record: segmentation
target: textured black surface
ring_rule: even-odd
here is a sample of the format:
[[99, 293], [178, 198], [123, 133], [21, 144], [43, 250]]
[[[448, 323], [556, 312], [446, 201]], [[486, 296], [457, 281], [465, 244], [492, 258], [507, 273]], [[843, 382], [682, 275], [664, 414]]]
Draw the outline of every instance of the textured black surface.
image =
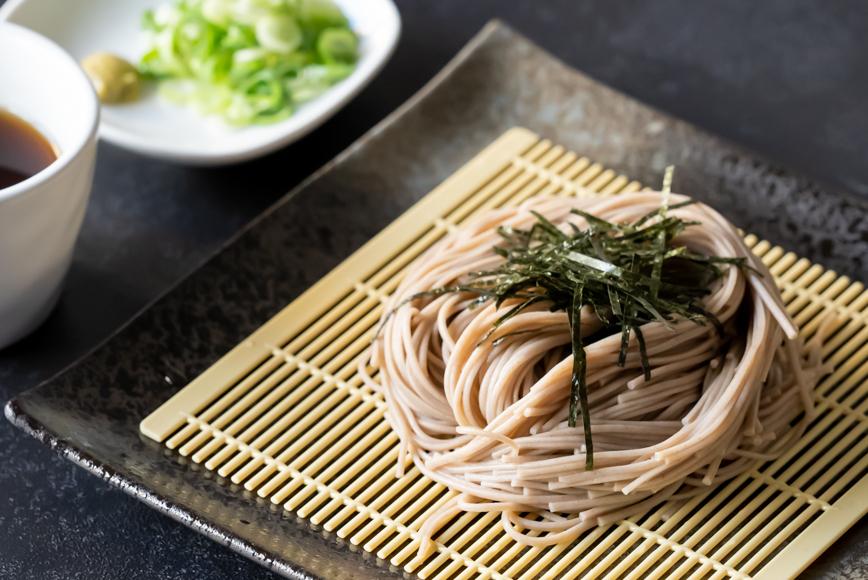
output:
[[[701, 12], [692, 3], [548, 3], [442, 2], [400, 4], [406, 30], [394, 60], [379, 79], [344, 111], [303, 142], [258, 162], [221, 170], [192, 170], [151, 161], [102, 145], [93, 200], [61, 307], [35, 336], [0, 354], [0, 394], [6, 399], [56, 372], [92, 346], [205, 258], [246, 221], [345, 146], [422, 85], [489, 16], [498, 13], [579, 68], [655, 104], [772, 155], [824, 181], [864, 192], [868, 180], [862, 157], [868, 143], [868, 121], [861, 105], [868, 96], [863, 61], [868, 45], [858, 26], [866, 20], [864, 7], [799, 2], [729, 3]], [[55, 383], [56, 405], [66, 410], [82, 399], [98, 404], [111, 385], [130, 385], [130, 393], [158, 398], [161, 373], [179, 383], [322, 273], [483, 144], [500, 125], [536, 118], [527, 125], [641, 178], [655, 179], [654, 163], [702, 164], [715, 180], [706, 194], [741, 225], [865, 279], [865, 204], [830, 194], [811, 194], [814, 187], [742, 156], [709, 155], [704, 147], [679, 148], [684, 140], [618, 139], [602, 124], [589, 134], [576, 131], [564, 136], [558, 104], [582, 98], [568, 81], [546, 77], [548, 89], [528, 98], [522, 111], [507, 100], [469, 101], [456, 94], [440, 95], [438, 104], [409, 119], [400, 139], [385, 144], [373, 139], [380, 152], [402, 162], [396, 170], [365, 164], [311, 190], [280, 211], [290, 229], [261, 234], [256, 247], [285, 262], [271, 283], [232, 275], [220, 288], [234, 315], [215, 327], [202, 320], [229, 316], [214, 306], [163, 313], [162, 334], [138, 335], [151, 350], [128, 349], [141, 362], [123, 373]], [[0, 426], [0, 577], [256, 577], [267, 573], [66, 464], [7, 426]], [[813, 573], [863, 575], [866, 540], [863, 525], [826, 556]], [[466, 75], [461, 86], [485, 96], [485, 74], [495, 74], [520, 90], [525, 82], [512, 65], [497, 65], [500, 47]], [[77, 439], [105, 445], [85, 421], [71, 429]], [[685, 190], [708, 186], [680, 169], [676, 185]], [[455, 123], [483, 117], [483, 123], [468, 133], [455, 131]], [[246, 269], [248, 256], [229, 253], [220, 260]], [[296, 524], [277, 518], [272, 523], [291, 536]], [[107, 449], [115, 453], [150, 452], [139, 442], [130, 449]], [[662, 135], [679, 137], [680, 126], [665, 126]], [[158, 353], [173, 346], [178, 360], [167, 360]], [[116, 368], [118, 359], [103, 355], [104, 368]], [[617, 121], [641, 122], [628, 110]], [[203, 281], [186, 292], [214, 290]], [[345, 224], [332, 219], [336, 213], [352, 219]], [[522, 74], [533, 77], [536, 69], [525, 67]]]

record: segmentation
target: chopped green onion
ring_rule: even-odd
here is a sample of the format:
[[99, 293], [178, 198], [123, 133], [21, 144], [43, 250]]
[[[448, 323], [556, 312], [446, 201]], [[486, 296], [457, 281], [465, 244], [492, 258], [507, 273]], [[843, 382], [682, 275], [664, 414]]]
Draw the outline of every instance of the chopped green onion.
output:
[[[299, 26], [293, 18], [287, 15], [269, 15], [261, 18], [255, 24], [256, 37], [261, 47], [274, 52], [284, 54], [290, 54], [302, 44], [302, 32]], [[343, 30], [354, 39], [355, 35], [347, 30]], [[322, 40], [322, 34], [319, 39]]]
[[322, 31], [317, 42], [317, 52], [324, 62], [329, 63], [351, 64], [357, 60], [357, 49], [358, 41], [356, 36], [350, 30], [343, 28], [329, 28]]
[[148, 37], [148, 46], [138, 63], [141, 74], [160, 81], [159, 95], [174, 102], [192, 106], [204, 114], [218, 115], [230, 124], [239, 125], [269, 123], [288, 117], [303, 103], [317, 97], [350, 74], [358, 61], [358, 39], [340, 8], [329, 0], [176, 0], [142, 14], [142, 28]]
[[313, 28], [320, 29], [331, 27], [348, 27], [347, 20], [341, 10], [335, 3], [330, 0], [301, 0], [298, 5], [299, 16], [305, 24]]

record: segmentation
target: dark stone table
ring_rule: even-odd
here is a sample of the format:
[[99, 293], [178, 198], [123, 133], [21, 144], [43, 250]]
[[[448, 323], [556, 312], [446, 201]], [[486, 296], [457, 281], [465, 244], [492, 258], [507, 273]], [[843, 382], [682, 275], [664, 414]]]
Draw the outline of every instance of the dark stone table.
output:
[[[577, 68], [640, 99], [755, 150], [848, 195], [868, 197], [868, 72], [868, 5], [858, 2], [787, 0], [761, 2], [589, 1], [399, 0], [405, 30], [393, 60], [365, 92], [310, 137], [262, 160], [223, 169], [190, 169], [147, 159], [101, 143], [93, 195], [62, 300], [46, 324], [28, 339], [0, 353], [0, 399], [5, 400], [53, 375], [87, 352], [219, 249], [238, 229], [349, 144], [415, 92], [491, 17], [501, 18]], [[0, 578], [264, 578], [272, 575], [108, 486], [2, 422], [0, 433]], [[868, 576], [868, 525], [862, 522], [831, 549], [807, 572], [810, 577]]]

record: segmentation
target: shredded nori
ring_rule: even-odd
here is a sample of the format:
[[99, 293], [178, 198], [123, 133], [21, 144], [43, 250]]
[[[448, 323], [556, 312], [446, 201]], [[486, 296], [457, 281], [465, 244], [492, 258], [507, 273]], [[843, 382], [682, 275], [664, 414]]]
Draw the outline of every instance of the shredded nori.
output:
[[[639, 327], [654, 320], [668, 325], [678, 317], [702, 324], [709, 322], [720, 330], [720, 321], [701, 307], [701, 299], [709, 294], [711, 283], [723, 274], [723, 264], [745, 266], [744, 259], [703, 255], [673, 242], [687, 227], [699, 224], [668, 215], [666, 203], [661, 208], [631, 223], [615, 224], [577, 209], [573, 213], [584, 218], [588, 225], [583, 229], [570, 222], [568, 234], [534, 211], [537, 222], [528, 230], [505, 227], [497, 229], [503, 243], [492, 249], [505, 260], [494, 270], [472, 272], [458, 285], [438, 288], [412, 296], [407, 301], [454, 292], [477, 294], [479, 304], [493, 300], [497, 307], [510, 298], [519, 300], [498, 318], [485, 340], [501, 325], [533, 304], [546, 302], [552, 311], [564, 311], [568, 314], [573, 359], [568, 425], [575, 428], [579, 412], [582, 416], [587, 470], [593, 469], [593, 450], [586, 380], [586, 363], [581, 328], [581, 308], [591, 306], [604, 327], [596, 334], [620, 332], [621, 338], [618, 366], [624, 367], [632, 332], [638, 344], [641, 364], [645, 378], [650, 380], [650, 370], [644, 337]], [[667, 207], [674, 210], [694, 202], [686, 201]]]

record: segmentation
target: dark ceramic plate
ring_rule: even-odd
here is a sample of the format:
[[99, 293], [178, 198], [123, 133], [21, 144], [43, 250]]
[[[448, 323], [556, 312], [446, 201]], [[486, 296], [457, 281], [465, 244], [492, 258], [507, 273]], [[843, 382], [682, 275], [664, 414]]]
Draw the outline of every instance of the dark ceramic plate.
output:
[[10, 402], [5, 411], [12, 422], [78, 464], [161, 511], [271, 569], [290, 577], [346, 578], [400, 576], [398, 572], [294, 517], [179, 459], [139, 436], [139, 421], [440, 182], [508, 128], [521, 125], [644, 183], [657, 183], [665, 164], [677, 164], [675, 187], [715, 206], [741, 227], [843, 273], [862, 278], [868, 249], [868, 211], [864, 202], [820, 191], [817, 186], [605, 87], [573, 71], [501, 24], [488, 25], [423, 91], [261, 217], [205, 265], [72, 368]]

